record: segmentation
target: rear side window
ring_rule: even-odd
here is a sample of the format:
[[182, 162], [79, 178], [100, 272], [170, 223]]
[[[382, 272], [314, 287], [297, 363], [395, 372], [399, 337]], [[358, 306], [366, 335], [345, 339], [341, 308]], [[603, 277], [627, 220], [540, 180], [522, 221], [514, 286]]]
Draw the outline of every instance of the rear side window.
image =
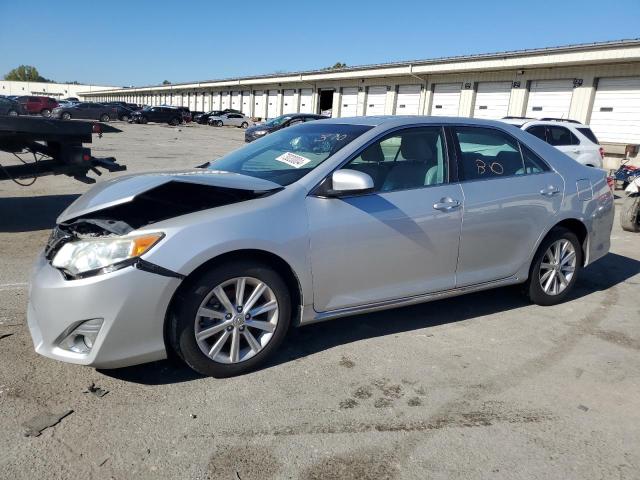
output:
[[577, 145], [580, 143], [577, 137], [568, 129], [564, 127], [556, 126], [547, 126], [548, 138], [548, 143], [554, 146], [558, 146]]
[[455, 131], [461, 157], [463, 180], [487, 179], [517, 175], [525, 174], [525, 169], [518, 142], [513, 138], [498, 130], [473, 127], [457, 127]]
[[525, 173], [528, 174], [542, 173], [542, 172], [550, 170], [547, 164], [527, 147], [521, 143], [520, 146], [522, 152], [525, 168]]
[[578, 127], [577, 130], [591, 141], [596, 144], [600, 144], [597, 138], [590, 128], [584, 127]]
[[544, 125], [536, 125], [526, 129], [527, 132], [533, 135], [546, 142], [547, 141], [546, 136], [546, 129]]

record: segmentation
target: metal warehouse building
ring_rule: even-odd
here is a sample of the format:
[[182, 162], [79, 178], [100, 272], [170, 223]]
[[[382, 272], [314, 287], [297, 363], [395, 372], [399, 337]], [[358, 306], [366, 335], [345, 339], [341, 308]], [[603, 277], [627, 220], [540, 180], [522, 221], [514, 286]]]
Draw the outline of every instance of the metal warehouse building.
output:
[[622, 155], [629, 144], [640, 144], [640, 39], [487, 54], [390, 63], [332, 70], [320, 70], [178, 84], [119, 89], [84, 93], [84, 97], [98, 101], [123, 100], [139, 104], [188, 106], [191, 110], [202, 111], [230, 108], [241, 110], [249, 116], [267, 118], [294, 112], [330, 112], [335, 117], [392, 114], [457, 116], [494, 119], [509, 116], [570, 118], [590, 124], [609, 155]]

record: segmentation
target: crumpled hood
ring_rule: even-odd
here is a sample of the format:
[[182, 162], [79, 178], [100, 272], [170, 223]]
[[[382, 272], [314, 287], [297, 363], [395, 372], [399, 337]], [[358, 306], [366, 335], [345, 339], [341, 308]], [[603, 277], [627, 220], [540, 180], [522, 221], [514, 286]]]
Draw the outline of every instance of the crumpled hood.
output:
[[128, 175], [100, 183], [78, 198], [61, 213], [57, 219], [57, 223], [63, 222], [100, 210], [130, 202], [138, 195], [170, 182], [201, 185], [246, 191], [265, 192], [281, 189], [280, 185], [270, 181], [235, 173], [213, 170], [205, 170], [195, 169], [189, 170]]

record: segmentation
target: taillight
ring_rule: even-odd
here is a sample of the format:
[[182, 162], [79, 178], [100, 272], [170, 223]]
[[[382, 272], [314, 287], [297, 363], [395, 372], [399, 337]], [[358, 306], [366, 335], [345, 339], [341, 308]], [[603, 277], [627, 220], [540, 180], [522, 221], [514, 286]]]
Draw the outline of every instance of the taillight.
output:
[[603, 160], [605, 156], [605, 152], [603, 147], [600, 147], [599, 150], [600, 155]]

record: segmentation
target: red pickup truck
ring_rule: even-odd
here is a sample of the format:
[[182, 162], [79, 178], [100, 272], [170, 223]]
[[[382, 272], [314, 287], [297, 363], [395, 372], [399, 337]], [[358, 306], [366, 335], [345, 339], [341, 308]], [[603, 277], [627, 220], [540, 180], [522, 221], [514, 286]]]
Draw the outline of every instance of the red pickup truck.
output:
[[26, 110], [28, 114], [40, 114], [43, 116], [48, 117], [51, 115], [51, 111], [58, 106], [58, 102], [53, 98], [42, 96], [21, 96], [16, 99]]

